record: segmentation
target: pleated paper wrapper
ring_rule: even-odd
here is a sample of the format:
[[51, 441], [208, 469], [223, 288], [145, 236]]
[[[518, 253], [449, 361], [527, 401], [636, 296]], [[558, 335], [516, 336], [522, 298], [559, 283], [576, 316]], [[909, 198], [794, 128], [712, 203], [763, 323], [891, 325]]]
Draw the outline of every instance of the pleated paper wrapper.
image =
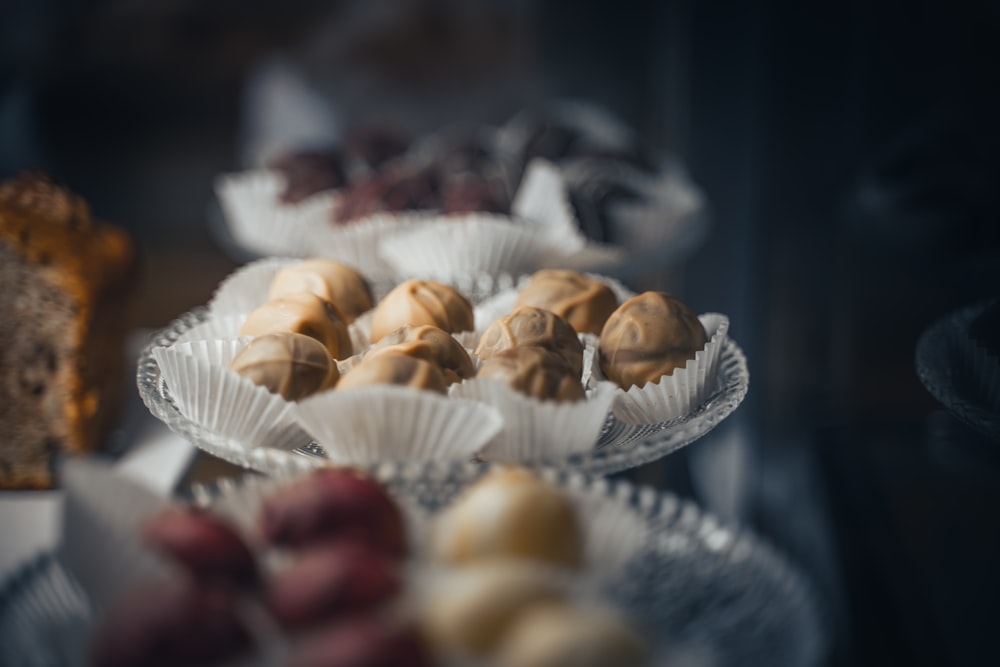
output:
[[334, 464], [372, 464], [385, 461], [447, 460], [468, 461], [500, 431], [503, 420], [495, 408], [474, 401], [452, 398], [424, 390], [393, 386], [372, 386], [324, 392], [300, 401], [293, 410], [298, 422], [323, 448]]
[[269, 447], [284, 450], [292, 450], [309, 443], [311, 439], [298, 423], [291, 408], [293, 404], [229, 370], [229, 364], [238, 351], [249, 342], [249, 338], [231, 338], [177, 343], [170, 347], [156, 348], [153, 353], [160, 367], [162, 376], [179, 409], [187, 418], [209, 432], [225, 438], [234, 446], [248, 450], [258, 447]]
[[333, 192], [319, 193], [295, 204], [284, 204], [280, 199], [284, 184], [283, 177], [277, 172], [265, 169], [220, 176], [216, 181], [215, 189], [232, 237], [241, 245], [263, 255], [286, 255], [299, 256], [307, 254], [312, 238], [323, 234], [330, 225], [329, 221], [336, 197]]
[[[641, 387], [633, 386], [626, 391], [619, 389], [613, 408], [614, 415], [619, 419], [630, 424], [657, 424], [682, 417], [701, 405], [714, 389], [720, 354], [729, 329], [729, 319], [724, 315], [709, 313], [698, 316], [708, 334], [708, 341], [705, 347], [697, 352], [695, 358], [688, 361], [684, 368], [675, 369], [673, 374], [661, 377], [658, 382], [650, 382]], [[598, 363], [593, 376], [599, 380], [604, 379]]]

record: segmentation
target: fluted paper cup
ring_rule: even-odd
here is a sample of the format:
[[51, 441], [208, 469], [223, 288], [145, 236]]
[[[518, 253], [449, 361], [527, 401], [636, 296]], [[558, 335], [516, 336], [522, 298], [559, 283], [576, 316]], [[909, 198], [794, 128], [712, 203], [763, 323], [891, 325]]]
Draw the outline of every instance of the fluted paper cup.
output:
[[267, 301], [272, 282], [278, 272], [302, 261], [296, 258], [283, 258], [275, 257], [254, 261], [238, 269], [225, 278], [216, 289], [208, 305], [212, 317], [250, 313]]
[[582, 400], [561, 402], [541, 401], [526, 396], [495, 380], [481, 378], [467, 381], [456, 387], [453, 395], [482, 402], [495, 408], [503, 418], [504, 427], [483, 450], [480, 455], [484, 460], [506, 462], [553, 460], [592, 450], [600, 436], [602, 428], [616, 394], [614, 384], [602, 382]]
[[587, 240], [580, 230], [568, 198], [566, 186], [556, 166], [547, 161], [535, 159], [530, 163], [512, 202], [511, 209], [512, 216], [522, 219], [543, 237], [555, 242], [561, 250], [560, 261], [565, 257], [581, 250], [586, 246]]
[[372, 279], [391, 277], [394, 273], [392, 266], [384, 260], [380, 252], [381, 242], [406, 229], [416, 221], [417, 217], [409, 215], [398, 215], [379, 213], [372, 216], [341, 224], [328, 223], [325, 228], [309, 239], [309, 255], [336, 260], [359, 268]]
[[396, 386], [374, 386], [327, 392], [300, 401], [293, 409], [297, 421], [323, 448], [332, 462], [340, 464], [371, 464], [384, 461], [445, 460], [469, 460], [498, 433], [502, 426], [502, 419], [494, 408], [474, 401], [447, 397], [428, 391]]
[[515, 219], [485, 214], [469, 214], [458, 216], [442, 216], [425, 221], [382, 242], [379, 252], [399, 276], [428, 278], [448, 282], [462, 276], [484, 273], [492, 275], [507, 273], [515, 275], [532, 271], [544, 265], [552, 255], [561, 255], [561, 248], [540, 233], [533, 226]]
[[286, 204], [280, 201], [285, 182], [278, 172], [267, 170], [255, 170], [221, 176], [216, 180], [215, 189], [222, 206], [223, 212], [233, 238], [241, 245], [261, 254], [301, 256], [308, 254], [312, 239], [326, 229], [337, 196], [332, 192], [319, 193], [295, 204]]
[[[695, 358], [688, 361], [685, 367], [676, 369], [671, 375], [661, 377], [658, 382], [650, 382], [641, 387], [633, 386], [626, 391], [619, 389], [612, 413], [619, 419], [630, 424], [651, 424], [664, 422], [684, 416], [703, 403], [713, 390], [718, 368], [718, 360], [729, 329], [729, 320], [724, 314], [708, 313], [699, 316], [709, 338], [706, 346], [697, 352]], [[598, 379], [604, 379], [598, 364], [593, 375]]]
[[210, 314], [202, 321], [180, 335], [174, 344], [213, 340], [239, 338], [239, 332], [247, 317], [247, 313], [216, 316]]
[[298, 424], [291, 410], [292, 403], [228, 369], [229, 363], [250, 338], [216, 340], [197, 340], [154, 349], [153, 353], [160, 367], [163, 378], [182, 413], [207, 431], [222, 435], [232, 443], [248, 450], [258, 447], [292, 450], [309, 442], [310, 438]]

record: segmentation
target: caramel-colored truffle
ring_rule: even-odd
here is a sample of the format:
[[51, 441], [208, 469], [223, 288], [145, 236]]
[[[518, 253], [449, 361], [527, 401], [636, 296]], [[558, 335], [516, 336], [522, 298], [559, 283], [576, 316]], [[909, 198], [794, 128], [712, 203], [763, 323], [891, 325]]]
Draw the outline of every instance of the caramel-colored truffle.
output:
[[524, 611], [511, 625], [496, 653], [496, 666], [501, 667], [578, 667], [582, 665], [589, 667], [640, 667], [648, 663], [648, 651], [641, 639], [616, 615], [602, 609], [574, 606], [558, 602], [542, 602]]
[[607, 285], [577, 272], [568, 270], [541, 270], [532, 275], [530, 280], [518, 294], [517, 306], [533, 306], [551, 311], [563, 318], [579, 333], [591, 333], [599, 336], [606, 321], [617, 306], [617, 301], [613, 292]]
[[273, 300], [297, 292], [310, 292], [336, 305], [347, 323], [353, 322], [360, 315], [373, 307], [373, 298], [369, 285], [361, 274], [349, 266], [331, 260], [321, 259], [312, 259], [303, 261], [283, 269], [276, 274], [271, 284], [269, 298]]
[[497, 320], [488, 327], [480, 340], [476, 353], [480, 358], [486, 360], [506, 350], [520, 346], [533, 346], [545, 348], [563, 358], [579, 379], [582, 374], [584, 348], [572, 326], [562, 318], [550, 311], [534, 307], [520, 307], [510, 314]]
[[451, 563], [463, 563], [498, 557], [507, 557], [541, 561], [568, 567], [579, 567], [583, 561], [583, 535], [574, 507], [563, 493], [538, 477], [529, 470], [521, 468], [498, 468], [489, 473], [469, 488], [441, 516], [435, 528], [433, 549], [437, 559]]
[[459, 657], [473, 656], [482, 657], [493, 651], [520, 613], [536, 604], [557, 601], [565, 597], [556, 581], [549, 575], [547, 570], [522, 561], [505, 559], [479, 561], [451, 570], [433, 585], [422, 618], [422, 626], [433, 648], [440, 654]]
[[373, 314], [371, 340], [376, 342], [389, 333], [404, 325], [418, 326], [423, 325], [435, 326], [451, 334], [474, 329], [474, 317], [472, 307], [468, 300], [452, 287], [437, 282], [420, 280], [409, 280], [397, 286], [377, 305]]
[[325, 345], [332, 358], [345, 359], [354, 352], [346, 324], [342, 316], [334, 305], [313, 294], [300, 292], [267, 302], [251, 313], [240, 330], [239, 335], [255, 337], [280, 332], [300, 333], [314, 338]]
[[543, 348], [531, 346], [520, 346], [502, 352], [485, 361], [477, 373], [477, 377], [495, 379], [505, 383], [514, 390], [541, 401], [553, 400], [558, 402], [579, 400], [584, 398], [584, 392], [579, 375], [574, 373], [561, 357]]
[[473, 377], [475, 373], [472, 361], [464, 347], [448, 333], [432, 325], [414, 326], [407, 325], [391, 332], [379, 340], [366, 356], [370, 357], [386, 353], [398, 353], [428, 361], [438, 366], [449, 384]]
[[230, 364], [230, 369], [273, 393], [279, 394], [288, 401], [295, 401], [333, 386], [339, 378], [338, 366], [331, 359], [326, 347], [314, 338], [299, 333], [274, 333], [255, 338], [234, 357]]
[[682, 368], [706, 345], [707, 336], [703, 326], [694, 312], [684, 304], [670, 295], [662, 292], [645, 292], [626, 301], [612, 314], [601, 333], [599, 349], [599, 363], [604, 375], [625, 390], [634, 385], [642, 386], [649, 382], [657, 382], [663, 375], [670, 375], [678, 368]]
[[384, 353], [366, 359], [343, 375], [337, 386], [338, 391], [373, 385], [395, 385], [427, 390], [445, 394], [447, 390], [447, 384], [441, 371], [433, 364], [424, 360], [396, 353]]

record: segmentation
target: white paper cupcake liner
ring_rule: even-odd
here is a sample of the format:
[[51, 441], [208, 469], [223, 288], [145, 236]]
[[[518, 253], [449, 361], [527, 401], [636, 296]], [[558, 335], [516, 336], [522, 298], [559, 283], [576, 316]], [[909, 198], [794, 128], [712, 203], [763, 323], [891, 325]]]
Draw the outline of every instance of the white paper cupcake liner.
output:
[[300, 401], [293, 409], [300, 426], [321, 445], [332, 462], [340, 464], [370, 464], [385, 461], [441, 460], [469, 460], [501, 430], [502, 418], [494, 408], [474, 401], [449, 398], [432, 392], [403, 387], [385, 386], [326, 392]]
[[247, 172], [220, 176], [216, 182], [216, 191], [233, 238], [241, 245], [261, 254], [303, 256], [309, 253], [311, 239], [326, 228], [337, 196], [331, 192], [316, 194], [299, 203], [286, 205], [279, 200], [284, 186], [282, 177], [276, 172], [267, 170], [255, 170]]
[[[193, 327], [177, 338], [177, 343], [191, 343], [199, 341], [240, 338], [239, 332], [249, 315], [248, 311], [241, 314], [231, 314], [219, 316], [210, 315], [206, 320]], [[348, 326], [348, 333], [352, 342], [352, 350], [363, 350], [370, 346], [370, 313], [366, 313]]]
[[495, 380], [475, 379], [459, 384], [454, 391], [455, 396], [479, 401], [495, 408], [503, 418], [503, 428], [479, 454], [484, 460], [500, 462], [517, 462], [553, 460], [592, 450], [600, 436], [602, 428], [616, 394], [616, 387], [610, 383], [601, 383], [583, 400], [559, 403], [532, 399]]
[[536, 159], [529, 164], [511, 206], [512, 216], [522, 219], [543, 237], [558, 243], [562, 253], [560, 259], [583, 249], [588, 241], [580, 230], [569, 202], [565, 184], [556, 166], [545, 160]]
[[[531, 279], [531, 275], [524, 275], [519, 279], [514, 287], [502, 290], [477, 304], [474, 309], [477, 330], [484, 332], [494, 321], [512, 312], [515, 308], [520, 290], [524, 288]], [[627, 288], [620, 282], [612, 278], [594, 273], [584, 272], [586, 276], [607, 285], [613, 292], [619, 305], [637, 294]]]
[[258, 260], [250, 263], [233, 272], [220, 283], [208, 304], [209, 310], [214, 318], [228, 315], [245, 314], [251, 312], [266, 302], [275, 275], [280, 271], [301, 261], [296, 258], [279, 258], [275, 257]]
[[202, 341], [224, 339], [234, 339], [239, 337], [239, 331], [246, 319], [247, 313], [223, 315], [217, 317], [210, 315], [204, 320], [179, 336], [175, 344]]
[[[672, 375], [662, 377], [657, 383], [650, 382], [641, 387], [633, 386], [627, 392], [620, 389], [612, 411], [618, 419], [630, 424], [647, 424], [660, 423], [681, 417], [702, 404], [714, 388], [714, 383], [717, 373], [719, 356], [728, 333], [729, 321], [725, 315], [709, 313], [699, 316], [708, 336], [708, 342], [683, 369], [676, 369]], [[597, 379], [604, 379], [598, 366], [593, 373]]]
[[167, 501], [112, 470], [109, 466], [80, 458], [66, 460], [61, 469], [61, 485], [65, 492], [59, 553], [63, 563], [81, 585], [93, 606], [99, 610], [106, 609], [123, 593], [142, 580], [156, 576], [165, 576], [169, 570], [162, 561], [147, 550], [140, 542], [139, 531], [144, 520], [168, 506]]
[[155, 349], [153, 353], [161, 369], [162, 376], [182, 413], [207, 431], [223, 435], [230, 443], [248, 450], [259, 447], [290, 450], [308, 443], [310, 439], [296, 421], [289, 402], [229, 370], [228, 366], [233, 357], [250, 339], [198, 340]]
[[393, 267], [385, 261], [380, 253], [380, 246], [383, 241], [405, 230], [415, 221], [417, 216], [384, 214], [380, 213], [375, 215], [339, 225], [328, 223], [324, 228], [309, 239], [309, 255], [336, 260], [360, 268], [371, 280], [394, 276]]
[[381, 242], [380, 251], [384, 259], [399, 276], [428, 278], [448, 282], [464, 276], [485, 273], [493, 275], [504, 273], [515, 275], [532, 271], [545, 264], [548, 257], [560, 253], [559, 248], [528, 225], [502, 216], [482, 214], [472, 214], [459, 216], [444, 216], [430, 219]]

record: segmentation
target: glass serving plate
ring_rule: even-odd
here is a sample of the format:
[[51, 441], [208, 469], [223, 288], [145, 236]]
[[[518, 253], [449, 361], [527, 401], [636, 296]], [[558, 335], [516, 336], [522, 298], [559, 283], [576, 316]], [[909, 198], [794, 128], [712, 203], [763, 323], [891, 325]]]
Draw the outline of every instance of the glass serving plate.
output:
[[[590, 508], [605, 504], [621, 505], [636, 522], [636, 539], [614, 575], [600, 586], [599, 593], [627, 613], [656, 649], [657, 664], [730, 666], [760, 665], [802, 667], [820, 664], [828, 645], [817, 601], [809, 584], [784, 558], [754, 536], [731, 529], [684, 500], [646, 488], [565, 470], [545, 469], [541, 474]], [[79, 647], [94, 613], [84, 593], [55, 556], [38, 559], [0, 587], [0, 652], [19, 665], [64, 665], [74, 646]], [[383, 464], [369, 470], [383, 481], [401, 503], [417, 507], [432, 515], [450, 502], [466, 486], [490, 467], [485, 464]], [[226, 486], [193, 489], [194, 500], [210, 504], [218, 494], [227, 492]], [[248, 477], [228, 485], [260, 483], [260, 478]]]
[[[722, 350], [714, 392], [697, 408], [683, 417], [666, 422], [644, 425], [631, 425], [608, 415], [596, 447], [587, 454], [568, 457], [560, 461], [546, 460], [523, 462], [534, 465], [547, 464], [570, 467], [598, 474], [608, 474], [639, 466], [665, 456], [705, 435], [735, 410], [746, 395], [749, 379], [745, 356], [735, 342], [728, 340]], [[206, 319], [208, 312], [204, 307], [185, 314], [157, 334], [139, 358], [137, 376], [138, 389], [143, 401], [152, 413], [174, 431], [208, 453], [240, 466], [266, 473], [290, 472], [324, 465], [327, 460], [321, 448], [313, 442], [303, 442], [302, 447], [292, 451], [261, 447], [249, 449], [239, 440], [206, 429], [186, 417], [179, 409], [161, 375], [160, 368], [152, 353], [153, 347], [171, 345], [185, 332]]]
[[969, 327], [993, 301], [988, 301], [958, 310], [937, 321], [922, 334], [916, 346], [915, 362], [918, 375], [925, 388], [950, 412], [975, 430], [995, 440], [1000, 437], [1000, 412], [989, 405], [970, 355], [971, 349], [974, 344], [969, 336]]

